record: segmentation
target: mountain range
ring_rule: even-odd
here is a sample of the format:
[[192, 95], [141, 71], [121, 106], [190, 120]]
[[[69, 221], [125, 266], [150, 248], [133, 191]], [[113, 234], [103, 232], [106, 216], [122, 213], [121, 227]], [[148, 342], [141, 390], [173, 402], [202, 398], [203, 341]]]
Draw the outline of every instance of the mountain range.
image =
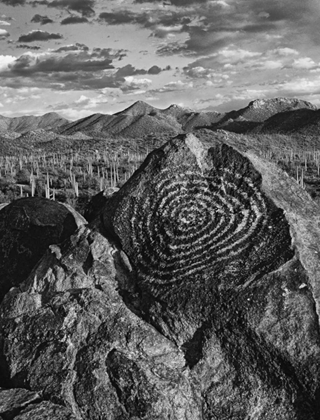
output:
[[176, 135], [180, 133], [192, 131], [203, 128], [215, 131], [219, 129], [242, 134], [255, 133], [281, 133], [286, 134], [295, 133], [303, 135], [318, 135], [320, 131], [320, 109], [309, 102], [300, 99], [279, 97], [271, 99], [259, 99], [252, 101], [244, 108], [224, 113], [213, 111], [202, 111], [198, 112], [176, 105], [172, 105], [165, 109], [158, 109], [144, 102], [139, 101], [122, 111], [112, 114], [104, 114], [98, 113], [72, 122], [53, 112], [40, 116], [25, 116], [12, 118], [0, 116], [0, 142], [5, 143], [5, 139], [16, 140], [19, 145], [30, 144], [57, 139], [83, 139], [112, 137], [139, 138]]

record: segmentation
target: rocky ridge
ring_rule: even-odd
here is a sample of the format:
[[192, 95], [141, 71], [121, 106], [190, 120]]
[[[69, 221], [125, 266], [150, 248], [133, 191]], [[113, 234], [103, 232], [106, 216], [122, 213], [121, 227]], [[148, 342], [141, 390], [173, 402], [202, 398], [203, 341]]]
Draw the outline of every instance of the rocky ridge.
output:
[[[106, 134], [111, 135], [119, 135], [131, 137], [142, 136], [164, 132], [175, 134], [192, 131], [196, 129], [208, 127], [213, 130], [222, 129], [239, 133], [247, 133], [260, 127], [262, 131], [268, 131], [268, 125], [264, 128], [263, 124], [276, 114], [279, 122], [282, 121], [282, 115], [287, 112], [298, 113], [299, 110], [308, 110], [311, 116], [318, 109], [309, 102], [293, 98], [280, 98], [254, 100], [247, 106], [239, 110], [223, 113], [208, 111], [195, 112], [177, 105], [172, 105], [165, 109], [159, 109], [151, 106], [143, 101], [139, 101], [122, 111], [112, 115], [95, 114], [61, 127], [60, 132], [68, 135], [79, 131], [94, 136]], [[285, 127], [278, 127], [280, 131], [285, 131]]]
[[54, 112], [50, 112], [41, 116], [27, 116], [8, 118], [10, 117], [4, 117], [0, 115], [0, 132], [4, 132], [11, 131], [21, 133], [26, 133], [26, 132], [38, 129], [44, 129], [49, 130], [56, 129], [62, 125], [70, 122], [66, 119]]
[[60, 142], [71, 143], [74, 148], [78, 148], [77, 139], [84, 140], [115, 138], [141, 139], [162, 137], [167, 139], [181, 133], [191, 132], [205, 128], [215, 131], [220, 129], [241, 134], [256, 133], [296, 133], [315, 136], [319, 133], [319, 112], [316, 107], [309, 102], [293, 98], [281, 98], [261, 99], [250, 102], [245, 108], [225, 113], [210, 111], [196, 112], [190, 109], [172, 105], [165, 109], [158, 109], [142, 101], [138, 101], [126, 109], [111, 115], [98, 113], [72, 122], [67, 121], [55, 113], [50, 113], [40, 117], [34, 117], [30, 116], [13, 118], [0, 117], [0, 149], [5, 153], [10, 153], [11, 148], [10, 141], [16, 140], [18, 150], [22, 152], [25, 148], [30, 146], [40, 150], [45, 149], [48, 142]]
[[[249, 149], [236, 143], [225, 133], [224, 137], [212, 134], [210, 149], [206, 149], [193, 134], [179, 136], [150, 154], [142, 166], [119, 191], [100, 203], [104, 206], [89, 226], [82, 225], [67, 241], [50, 249], [21, 284], [7, 293], [0, 307], [0, 386], [5, 387], [4, 412], [13, 419], [27, 419], [28, 411], [40, 413], [47, 407], [53, 420], [61, 418], [127, 420], [149, 419], [206, 420], [212, 419], [315, 420], [319, 417], [320, 378], [319, 281], [319, 211], [306, 192], [275, 165], [260, 158]], [[11, 396], [15, 393], [21, 396], [18, 402]]]

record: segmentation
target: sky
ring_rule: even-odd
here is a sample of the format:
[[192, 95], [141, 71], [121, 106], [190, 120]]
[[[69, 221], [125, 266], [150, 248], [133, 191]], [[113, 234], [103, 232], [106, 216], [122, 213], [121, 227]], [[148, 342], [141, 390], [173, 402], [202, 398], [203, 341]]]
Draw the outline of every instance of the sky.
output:
[[320, 107], [320, 0], [86, 0], [0, 0], [0, 115], [11, 117], [26, 115], [41, 115], [53, 111], [72, 121], [95, 113], [110, 114], [123, 110], [138, 100], [162, 109], [174, 104], [197, 111], [229, 111], [244, 107], [252, 100], [279, 97], [293, 97], [309, 101]]

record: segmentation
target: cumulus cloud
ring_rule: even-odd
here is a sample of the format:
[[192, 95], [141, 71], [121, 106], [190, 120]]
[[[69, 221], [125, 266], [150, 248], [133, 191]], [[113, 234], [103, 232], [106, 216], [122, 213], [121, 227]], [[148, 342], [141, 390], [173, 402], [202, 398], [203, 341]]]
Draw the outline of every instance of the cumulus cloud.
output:
[[95, 15], [94, 8], [95, 4], [95, 0], [55, 0], [51, 1], [45, 0], [35, 0], [30, 3], [34, 6], [41, 5], [45, 5], [48, 7], [54, 8], [65, 9], [70, 11], [74, 11], [83, 14], [81, 15], [89, 17]]
[[99, 105], [105, 104], [105, 103], [109, 102], [109, 100], [107, 96], [103, 94], [100, 94], [93, 97], [89, 97], [85, 95], [82, 95], [76, 100], [73, 103], [69, 104], [70, 107], [78, 109], [87, 109], [94, 108]]
[[311, 58], [307, 57], [300, 57], [302, 58], [295, 59], [293, 63], [292, 62], [292, 67], [298, 69], [311, 69], [317, 67], [317, 65]]
[[83, 17], [77, 16], [71, 16], [66, 18], [61, 21], [61, 25], [76, 24], [82, 23], [86, 23], [89, 22], [87, 18], [82, 16]]
[[81, 95], [79, 99], [74, 102], [77, 104], [82, 104], [86, 103], [91, 99], [84, 95]]
[[9, 65], [15, 61], [16, 59], [16, 57], [8, 55], [0, 55], [0, 72], [3, 71], [7, 70], [9, 69]]
[[159, 0], [135, 0], [135, 3], [148, 3], [148, 7], [153, 13], [147, 12], [145, 7], [139, 11], [132, 9], [125, 8], [104, 12], [99, 15], [99, 20], [110, 25], [133, 24], [149, 29], [152, 36], [169, 40], [176, 35], [182, 34], [186, 35], [183, 41], [178, 41], [167, 42], [159, 47], [157, 51], [159, 55], [169, 55], [178, 54], [199, 56], [211, 54], [233, 43], [239, 44], [251, 41], [253, 36], [262, 42], [271, 44], [274, 40], [283, 38], [287, 44], [283, 49], [282, 54], [290, 54], [297, 40], [300, 41], [302, 32], [304, 37], [308, 37], [316, 46], [320, 40], [320, 34], [318, 30], [319, 12], [318, 0], [308, 0], [301, 2], [271, 0], [267, 2], [263, 0], [249, 0], [241, 2], [218, 0], [173, 0], [164, 2]]
[[2, 29], [0, 29], [0, 39], [3, 39], [9, 36], [9, 34], [6, 30]]
[[272, 51], [273, 52], [277, 55], [283, 56], [286, 57], [294, 55], [298, 55], [299, 53], [296, 49], [288, 48], [289, 47], [280, 48], [280, 47]]
[[54, 21], [47, 16], [42, 16], [38, 14], [36, 14], [37, 15], [34, 15], [30, 22], [39, 23], [42, 25], [48, 24], [53, 22]]
[[139, 79], [141, 78], [136, 78], [133, 76], [129, 76], [125, 77], [125, 82], [123, 86], [121, 86], [121, 90], [125, 92], [138, 89], [146, 89], [152, 84], [152, 80], [145, 78]]
[[10, 67], [10, 75], [21, 76], [28, 76], [40, 74], [79, 72], [93, 72], [115, 68], [112, 64], [114, 57], [112, 54], [100, 49], [100, 51], [93, 50], [91, 54], [85, 51], [75, 54], [67, 54], [61, 57], [57, 57], [54, 55], [48, 54], [26, 53], [16, 59], [14, 63]]
[[114, 61], [119, 61], [126, 53], [122, 50], [117, 50], [102, 48], [95, 48], [91, 50], [83, 44], [76, 44], [62, 47], [58, 49], [41, 53], [28, 51], [17, 58], [6, 57], [3, 61], [3, 71], [0, 72], [0, 84], [13, 88], [18, 88], [22, 86], [48, 88], [59, 91], [76, 90], [98, 90], [109, 88], [121, 89], [126, 92], [148, 87], [153, 82], [149, 79], [136, 77], [140, 75], [148, 74], [148, 70], [141, 69], [137, 69], [130, 65], [118, 68], [115, 68]]
[[229, 47], [224, 49], [223, 49], [218, 52], [218, 56], [223, 60], [227, 61], [229, 63], [237, 63], [245, 61], [253, 57], [257, 57], [262, 55], [262, 53], [258, 52], [250, 51], [239, 48], [235, 48]]
[[18, 42], [26, 42], [43, 41], [47, 41], [53, 39], [61, 39], [64, 37], [60, 34], [54, 33], [50, 33], [45, 31], [39, 30], [33, 30], [28, 33], [29, 34], [22, 35], [18, 38]]
[[0, 26], [10, 26], [11, 24], [10, 23], [6, 21], [0, 20]]
[[193, 67], [192, 66], [188, 66], [183, 68], [184, 74], [188, 77], [192, 79], [212, 79], [206, 81], [206, 85], [208, 86], [212, 86], [217, 84], [218, 83], [224, 82], [228, 80], [229, 79], [229, 75], [222, 73], [210, 68], [205, 68], [201, 66], [197, 66]]

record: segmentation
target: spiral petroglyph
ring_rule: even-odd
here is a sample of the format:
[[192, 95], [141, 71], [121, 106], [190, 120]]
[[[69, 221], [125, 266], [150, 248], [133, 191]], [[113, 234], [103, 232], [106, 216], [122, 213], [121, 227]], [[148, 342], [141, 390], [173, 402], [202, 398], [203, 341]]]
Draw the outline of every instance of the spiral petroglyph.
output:
[[[155, 281], [159, 283], [173, 281], [181, 276], [190, 275], [197, 273], [219, 262], [238, 256], [245, 251], [250, 244], [250, 240], [266, 226], [267, 220], [264, 215], [266, 208], [266, 203], [261, 193], [249, 178], [243, 178], [238, 174], [232, 174], [229, 169], [225, 167], [222, 177], [204, 176], [199, 172], [179, 173], [174, 179], [168, 170], [162, 171], [161, 178], [154, 186], [155, 194], [147, 197], [142, 197], [133, 203], [131, 224], [133, 239], [138, 266], [145, 275], [151, 271]], [[240, 179], [244, 188], [239, 189], [235, 180]]]
[[237, 282], [249, 275], [262, 271], [263, 265], [270, 266], [282, 255], [281, 247], [285, 241], [285, 250], [290, 246], [290, 239], [282, 211], [273, 204], [261, 190], [261, 177], [248, 160], [235, 150], [226, 145], [216, 147], [204, 152], [200, 143], [193, 147], [182, 141], [178, 149], [175, 143], [162, 149], [163, 153], [154, 156], [128, 186], [132, 194], [127, 194], [118, 202], [113, 221], [113, 225], [125, 251], [130, 257], [144, 284], [164, 286], [188, 281], [191, 285], [193, 278], [206, 275], [223, 278], [233, 276]]

